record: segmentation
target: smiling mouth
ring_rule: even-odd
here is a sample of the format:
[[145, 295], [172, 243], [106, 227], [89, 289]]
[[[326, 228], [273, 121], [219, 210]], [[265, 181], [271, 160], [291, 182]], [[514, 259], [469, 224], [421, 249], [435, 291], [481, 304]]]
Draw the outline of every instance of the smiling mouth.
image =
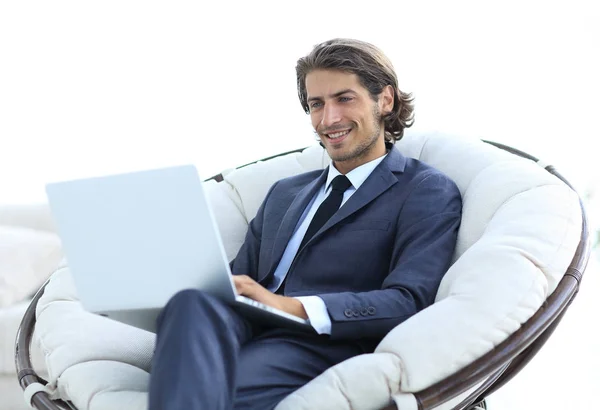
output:
[[351, 129], [347, 130], [333, 133], [325, 134], [324, 135], [329, 139], [333, 141], [339, 140], [347, 135], [351, 132]]

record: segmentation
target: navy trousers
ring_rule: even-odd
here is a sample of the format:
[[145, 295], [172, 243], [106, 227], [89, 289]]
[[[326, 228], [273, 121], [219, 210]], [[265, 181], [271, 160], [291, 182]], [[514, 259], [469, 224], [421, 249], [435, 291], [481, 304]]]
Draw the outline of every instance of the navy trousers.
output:
[[149, 393], [149, 410], [239, 410], [244, 409], [271, 410], [285, 397], [335, 364], [365, 352], [357, 343], [331, 341], [328, 336], [314, 335], [286, 329], [262, 328], [245, 319], [232, 308], [213, 297], [198, 290], [185, 290], [177, 294], [171, 299], [158, 318], [156, 347], [151, 370]]

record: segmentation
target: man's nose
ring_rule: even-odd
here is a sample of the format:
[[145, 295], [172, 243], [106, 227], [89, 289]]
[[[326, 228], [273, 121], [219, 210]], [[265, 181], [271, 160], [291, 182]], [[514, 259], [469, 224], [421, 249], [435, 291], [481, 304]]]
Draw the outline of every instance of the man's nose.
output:
[[323, 114], [321, 123], [323, 127], [329, 127], [341, 121], [341, 113], [338, 107], [333, 104], [326, 104], [323, 108]]

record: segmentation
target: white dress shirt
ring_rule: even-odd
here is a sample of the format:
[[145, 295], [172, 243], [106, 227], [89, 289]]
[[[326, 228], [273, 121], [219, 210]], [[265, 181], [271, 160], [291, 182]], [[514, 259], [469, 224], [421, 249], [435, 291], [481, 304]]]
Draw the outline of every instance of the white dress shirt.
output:
[[[330, 163], [328, 174], [326, 181], [306, 208], [299, 220], [294, 232], [275, 271], [273, 281], [267, 290], [274, 292], [281, 286], [295, 257], [304, 236], [317, 210], [321, 204], [331, 192], [331, 183], [334, 178], [342, 174]], [[324, 301], [318, 296], [296, 297], [301, 302], [308, 316], [311, 326], [320, 334], [331, 334], [331, 321]], [[387, 154], [362, 165], [345, 174], [352, 184], [344, 193], [341, 206], [349, 199], [364, 182], [381, 161], [385, 158]]]

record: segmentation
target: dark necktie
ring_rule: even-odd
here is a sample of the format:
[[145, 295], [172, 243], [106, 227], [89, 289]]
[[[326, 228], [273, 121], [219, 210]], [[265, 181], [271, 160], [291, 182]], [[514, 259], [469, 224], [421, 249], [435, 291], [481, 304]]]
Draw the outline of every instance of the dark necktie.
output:
[[344, 175], [337, 175], [332, 182], [332, 189], [328, 197], [322, 202], [314, 216], [300, 245], [299, 251], [312, 237], [333, 215], [340, 207], [343, 197], [344, 192], [352, 185], [348, 178]]
[[[331, 182], [332, 189], [328, 197], [320, 205], [312, 220], [298, 249], [298, 253], [305, 244], [331, 217], [340, 207], [343, 197], [344, 192], [352, 185], [348, 178], [344, 175], [339, 175]], [[283, 295], [288, 274], [286, 275], [282, 283], [275, 293]]]

